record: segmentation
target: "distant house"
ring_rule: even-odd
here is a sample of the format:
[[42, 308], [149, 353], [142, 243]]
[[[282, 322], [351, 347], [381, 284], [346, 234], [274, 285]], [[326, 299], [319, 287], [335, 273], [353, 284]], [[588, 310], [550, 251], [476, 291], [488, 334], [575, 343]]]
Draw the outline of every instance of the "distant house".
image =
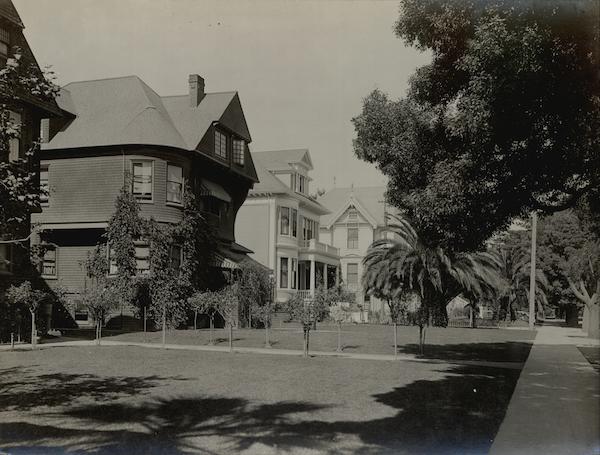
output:
[[[100, 240], [114, 211], [114, 203], [128, 173], [132, 176], [132, 191], [140, 204], [142, 217], [153, 217], [160, 223], [178, 223], [182, 218], [182, 205], [184, 186], [186, 181], [202, 201], [205, 214], [219, 232], [219, 267], [233, 267], [251, 251], [235, 243], [234, 226], [237, 212], [257, 177], [248, 146], [251, 139], [237, 92], [206, 93], [203, 78], [194, 74], [188, 78], [188, 94], [179, 96], [160, 96], [137, 76], [132, 76], [70, 83], [63, 88], [58, 99], [59, 106], [74, 116], [68, 121], [52, 119], [46, 124], [46, 142], [42, 147], [41, 185], [49, 188], [49, 197], [44, 201], [42, 213], [36, 215], [33, 221], [40, 224], [40, 241], [48, 246], [42, 267], [43, 277], [51, 287], [60, 285], [67, 289], [72, 304], [70, 311], [78, 323], [88, 323], [88, 316], [81, 303], [80, 294], [88, 283], [81, 262]], [[148, 272], [149, 245], [141, 240], [136, 246], [137, 273], [143, 274]]]
[[365, 293], [361, 282], [363, 271], [362, 262], [371, 243], [376, 240], [381, 238], [386, 227], [386, 213], [391, 212], [385, 201], [385, 187], [352, 187], [348, 188], [335, 188], [327, 192], [317, 200], [331, 212], [321, 217], [320, 234], [321, 240], [339, 250], [340, 259], [343, 282], [356, 296], [356, 302], [372, 312], [375, 317], [385, 318], [389, 312], [385, 303]]
[[[26, 153], [31, 149], [34, 142], [39, 140], [41, 118], [60, 116], [64, 114], [53, 99], [42, 99], [31, 93], [19, 93], [17, 102], [5, 99], [5, 94], [0, 92], [0, 102], [6, 105], [9, 117], [13, 122], [20, 125], [20, 138], [9, 140], [8, 147], [2, 147], [0, 154], [0, 162], [14, 162], [20, 159], [26, 159], [26, 167], [37, 175], [39, 171], [39, 154], [27, 157]], [[0, 0], [0, 69], [5, 68], [8, 60], [13, 57], [16, 49], [20, 49], [21, 56], [20, 63], [21, 67], [28, 68], [39, 77], [43, 74], [23, 34], [24, 26], [18, 13], [11, 0]], [[0, 243], [0, 291], [15, 281], [35, 278], [29, 265], [29, 242], [19, 242], [18, 244]], [[20, 239], [29, 237], [31, 227], [29, 217], [23, 214], [23, 220], [16, 238]], [[4, 233], [0, 233], [0, 240], [14, 240], [13, 236], [9, 239], [2, 239]]]
[[309, 194], [310, 174], [313, 167], [309, 152], [305, 149], [261, 152], [252, 154], [255, 164], [259, 181], [249, 193], [247, 199], [238, 214], [238, 222], [236, 226], [236, 238], [254, 251], [252, 257], [274, 271], [277, 283], [276, 290], [276, 298], [278, 302], [287, 301], [293, 294], [300, 293], [308, 298], [320, 284], [330, 288], [336, 283], [339, 266], [339, 255], [338, 249], [320, 242], [319, 218], [330, 212]]

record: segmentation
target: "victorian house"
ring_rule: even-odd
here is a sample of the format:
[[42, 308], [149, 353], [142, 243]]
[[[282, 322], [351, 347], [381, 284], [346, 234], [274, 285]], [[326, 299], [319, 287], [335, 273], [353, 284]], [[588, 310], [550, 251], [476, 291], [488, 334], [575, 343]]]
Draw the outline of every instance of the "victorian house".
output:
[[339, 263], [338, 248], [321, 242], [319, 236], [319, 223], [320, 217], [330, 212], [310, 194], [310, 172], [313, 168], [309, 151], [305, 149], [297, 150], [267, 151], [252, 154], [259, 181], [250, 192], [239, 212], [236, 227], [236, 236], [239, 241], [254, 251], [253, 258], [273, 270], [276, 278], [276, 301], [281, 302], [287, 301], [293, 294], [300, 293], [305, 297], [310, 297], [319, 285], [331, 288], [337, 281]]
[[389, 312], [384, 302], [364, 292], [361, 282], [363, 270], [362, 262], [371, 243], [376, 240], [384, 238], [387, 223], [386, 216], [390, 211], [385, 201], [385, 187], [352, 187], [348, 188], [335, 188], [327, 192], [319, 198], [319, 202], [331, 212], [321, 217], [320, 232], [320, 237], [323, 242], [338, 249], [340, 257], [342, 278], [344, 283], [350, 291], [355, 292], [356, 302], [376, 317], [384, 319]]
[[[137, 76], [131, 76], [71, 83], [63, 87], [57, 100], [60, 107], [72, 114], [72, 118], [65, 120], [51, 119], [44, 124], [44, 135], [47, 142], [42, 145], [40, 184], [49, 190], [49, 195], [43, 202], [42, 212], [34, 217], [34, 222], [39, 223], [40, 241], [47, 246], [43, 264], [43, 277], [49, 285], [65, 287], [71, 300], [70, 312], [79, 324], [87, 322], [88, 316], [81, 302], [80, 293], [86, 286], [86, 275], [82, 264], [87, 255], [101, 240], [114, 209], [115, 200], [129, 174], [132, 192], [139, 202], [142, 216], [164, 223], [178, 223], [182, 218], [183, 192], [187, 185], [201, 199], [204, 212], [218, 232], [218, 267], [234, 267], [250, 251], [235, 242], [234, 227], [237, 214], [257, 176], [248, 147], [251, 139], [237, 92], [206, 93], [204, 78], [192, 73], [188, 79], [188, 93], [180, 96], [160, 96]], [[143, 275], [149, 272], [149, 245], [140, 238], [135, 251], [138, 274]]]

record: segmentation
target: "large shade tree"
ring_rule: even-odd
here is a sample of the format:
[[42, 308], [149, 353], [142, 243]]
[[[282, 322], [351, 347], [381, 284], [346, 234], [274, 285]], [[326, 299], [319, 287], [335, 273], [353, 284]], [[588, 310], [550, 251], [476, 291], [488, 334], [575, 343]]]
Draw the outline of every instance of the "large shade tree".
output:
[[[407, 94], [399, 100], [393, 100], [377, 89], [365, 99], [362, 111], [353, 121], [357, 134], [354, 149], [359, 158], [376, 164], [389, 179], [388, 196], [393, 205], [404, 209], [427, 244], [457, 250], [477, 250], [495, 232], [508, 226], [511, 219], [535, 209], [548, 213], [574, 206], [583, 195], [598, 189], [600, 177], [599, 27], [599, 4], [596, 0], [537, 2], [454, 0], [402, 0], [394, 33], [408, 44], [431, 54], [431, 63], [417, 69], [412, 76]], [[586, 206], [597, 213], [599, 203]]]

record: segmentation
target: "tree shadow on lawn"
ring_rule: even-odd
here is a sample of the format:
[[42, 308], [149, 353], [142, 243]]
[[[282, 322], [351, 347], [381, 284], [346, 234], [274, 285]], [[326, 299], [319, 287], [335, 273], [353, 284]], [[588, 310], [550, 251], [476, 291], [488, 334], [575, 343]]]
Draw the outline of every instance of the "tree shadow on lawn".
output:
[[91, 450], [100, 454], [125, 454], [182, 453], [204, 451], [208, 445], [216, 446], [218, 453], [250, 449], [264, 451], [252, 445], [259, 442], [278, 451], [313, 449], [325, 452], [375, 454], [384, 453], [439, 454], [472, 453], [487, 453], [496, 434], [520, 373], [512, 369], [475, 366], [455, 366], [442, 371], [446, 375], [436, 380], [421, 380], [372, 396], [375, 402], [397, 410], [393, 416], [368, 420], [361, 413], [338, 421], [310, 419], [313, 412], [330, 409], [332, 405], [298, 402], [257, 403], [243, 398], [207, 396], [152, 400], [139, 404], [119, 402], [78, 406], [52, 416], [74, 424], [76, 428], [55, 427], [18, 423], [0, 423], [0, 445], [14, 444], [27, 447], [60, 445], [71, 450]]
[[424, 350], [424, 356], [419, 356], [419, 344], [408, 344], [398, 346], [398, 353], [417, 355], [422, 358], [451, 361], [456, 360], [477, 361], [510, 362], [525, 362], [529, 354], [532, 344], [532, 342], [521, 341], [523, 342], [507, 341], [508, 342], [445, 344], [441, 345], [435, 344], [426, 344]]
[[0, 370], [0, 411], [25, 411], [42, 406], [66, 406], [81, 398], [88, 398], [97, 401], [111, 400], [119, 397], [143, 394], [146, 390], [159, 385], [161, 381], [186, 380], [179, 377], [172, 377], [166, 378], [157, 376], [131, 377], [119, 377], [111, 376], [103, 377], [90, 374], [72, 374], [62, 373], [38, 374], [33, 367], [14, 367], [7, 369]]

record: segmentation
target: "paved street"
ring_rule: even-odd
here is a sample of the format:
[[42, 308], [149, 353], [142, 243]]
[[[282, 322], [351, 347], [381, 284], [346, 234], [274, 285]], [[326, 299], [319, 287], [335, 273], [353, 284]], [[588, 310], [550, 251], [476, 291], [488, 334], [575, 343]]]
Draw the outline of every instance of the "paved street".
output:
[[559, 327], [545, 326], [540, 328], [507, 410], [506, 415], [493, 444], [490, 453], [494, 455], [541, 453], [551, 455], [583, 455], [600, 453], [600, 377], [576, 346], [590, 344], [598, 346], [598, 340], [594, 341], [583, 337], [581, 330]]

